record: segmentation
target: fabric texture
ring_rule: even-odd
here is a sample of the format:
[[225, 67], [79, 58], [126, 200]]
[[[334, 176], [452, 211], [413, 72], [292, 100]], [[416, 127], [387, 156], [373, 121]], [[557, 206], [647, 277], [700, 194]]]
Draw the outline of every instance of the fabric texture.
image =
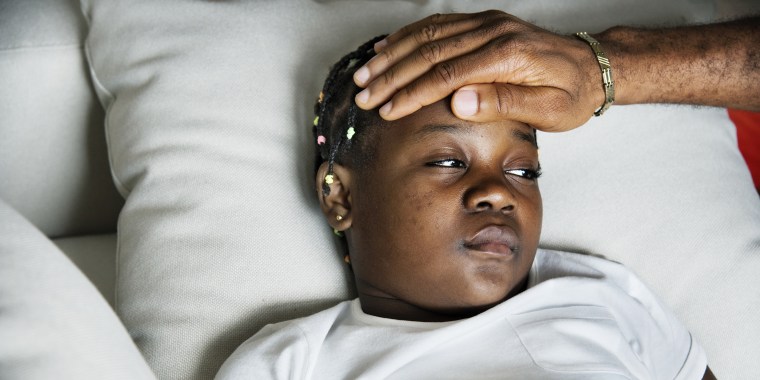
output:
[[422, 322], [388, 319], [365, 314], [358, 299], [343, 302], [323, 312], [304, 318], [268, 326], [241, 346], [221, 368], [217, 379], [265, 378], [278, 379], [462, 379], [493, 378], [499, 374], [508, 374], [510, 378], [535, 379], [701, 379], [707, 365], [704, 351], [689, 333], [636, 276], [620, 265], [590, 256], [539, 250], [530, 273], [528, 290], [474, 317], [450, 322]]
[[154, 379], [153, 374], [119, 319], [96, 289], [60, 250], [36, 228], [0, 199], [0, 301], [0, 378], [32, 380], [43, 379]]
[[0, 196], [48, 236], [59, 237], [90, 233], [115, 232], [118, 213], [124, 202], [115, 189], [109, 170], [103, 125], [104, 111], [98, 103], [91, 85], [83, 48], [87, 28], [76, 0], [48, 1], [4, 0], [0, 5], [0, 132]]
[[[426, 1], [219, 2], [82, 0], [90, 28], [86, 44], [91, 73], [106, 114], [106, 130], [111, 167], [119, 190], [127, 199], [118, 224], [117, 312], [160, 379], [210, 378], [238, 345], [266, 324], [307, 315], [355, 295], [336, 244], [313, 199], [311, 109], [330, 65], [362, 42], [432, 13], [498, 8], [562, 32], [597, 31], [616, 24], [657, 25], [708, 21], [717, 15], [713, 1], [625, 2], [484, 1], [480, 2]], [[543, 247], [605, 255], [628, 266], [664, 300], [704, 346], [715, 374], [722, 378], [745, 378], [760, 371], [756, 341], [760, 340], [758, 281], [760, 240], [760, 205], [736, 147], [734, 129], [722, 109], [664, 106], [614, 106], [603, 116], [570, 134], [538, 136], [545, 174], [540, 183], [544, 197]]]
[[116, 239], [116, 234], [102, 234], [100, 235], [90, 235], [71, 237], [53, 240], [53, 242], [88, 278], [99, 291], [110, 305], [113, 307], [115, 294], [115, 279], [116, 269], [115, 265]]

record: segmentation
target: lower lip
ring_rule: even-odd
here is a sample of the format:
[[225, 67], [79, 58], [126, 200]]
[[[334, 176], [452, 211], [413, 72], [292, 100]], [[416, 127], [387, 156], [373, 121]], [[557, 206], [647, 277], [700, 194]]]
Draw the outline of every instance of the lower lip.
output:
[[484, 243], [482, 244], [470, 245], [466, 248], [477, 251], [494, 255], [501, 256], [508, 256], [513, 254], [513, 253], [509, 246], [504, 244], [496, 243]]

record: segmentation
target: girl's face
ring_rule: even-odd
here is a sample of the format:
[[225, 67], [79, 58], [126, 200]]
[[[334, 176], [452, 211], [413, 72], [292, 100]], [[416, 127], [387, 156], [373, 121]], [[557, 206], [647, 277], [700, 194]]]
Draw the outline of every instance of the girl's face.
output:
[[538, 184], [534, 177], [539, 167], [538, 154], [532, 128], [518, 122], [470, 123], [454, 118], [445, 99], [407, 117], [384, 125], [376, 140], [375, 159], [360, 173], [352, 172], [344, 182], [347, 208], [347, 238], [352, 266], [363, 311], [377, 316], [410, 320], [451, 320], [475, 315], [523, 290], [537, 249], [541, 227], [542, 205]]

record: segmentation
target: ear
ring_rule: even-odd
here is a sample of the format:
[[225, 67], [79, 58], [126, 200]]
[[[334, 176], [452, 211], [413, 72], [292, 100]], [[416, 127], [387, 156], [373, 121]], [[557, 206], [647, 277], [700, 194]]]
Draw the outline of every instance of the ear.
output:
[[329, 194], [325, 195], [322, 189], [326, 178], [329, 163], [325, 162], [320, 165], [316, 175], [316, 190], [322, 211], [330, 225], [337, 231], [344, 231], [351, 227], [352, 222], [351, 203], [351, 179], [352, 172], [347, 168], [338, 164], [333, 164], [332, 183], [327, 185], [330, 189]]

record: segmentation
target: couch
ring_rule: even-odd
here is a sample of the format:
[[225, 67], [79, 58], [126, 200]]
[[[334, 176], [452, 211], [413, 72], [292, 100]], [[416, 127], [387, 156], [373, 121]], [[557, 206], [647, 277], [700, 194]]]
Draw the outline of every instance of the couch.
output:
[[[265, 324], [306, 315], [355, 296], [335, 240], [318, 211], [312, 187], [311, 107], [331, 63], [361, 42], [431, 13], [497, 8], [562, 32], [599, 31], [616, 24], [667, 25], [710, 21], [760, 11], [752, 1], [531, 1], [489, 1], [466, 3], [451, 1], [233, 1], [1, 0], [0, 5], [0, 379], [70, 378], [211, 379], [225, 358], [242, 342]], [[541, 183], [545, 213], [541, 246], [602, 256], [628, 265], [665, 301], [705, 347], [712, 370], [720, 379], [752, 379], [760, 375], [760, 323], [760, 205], [749, 174], [736, 147], [735, 131], [724, 109], [673, 105], [618, 106], [571, 133], [539, 135], [544, 173]]]

